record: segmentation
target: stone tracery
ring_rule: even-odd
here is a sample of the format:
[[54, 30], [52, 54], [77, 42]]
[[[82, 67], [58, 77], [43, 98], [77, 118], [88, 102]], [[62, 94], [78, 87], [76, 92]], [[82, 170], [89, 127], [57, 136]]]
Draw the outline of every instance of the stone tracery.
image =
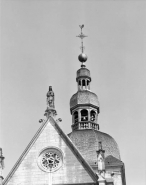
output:
[[63, 159], [62, 152], [56, 148], [52, 147], [48, 147], [48, 148], [43, 150], [40, 154], [38, 158], [38, 165], [40, 168], [42, 170], [46, 172], [53, 172], [57, 170], [61, 167], [63, 163]]

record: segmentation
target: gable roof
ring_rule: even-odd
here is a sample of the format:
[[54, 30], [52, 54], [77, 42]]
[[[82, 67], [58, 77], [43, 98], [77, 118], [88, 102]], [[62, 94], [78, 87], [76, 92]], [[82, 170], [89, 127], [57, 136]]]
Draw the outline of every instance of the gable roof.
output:
[[106, 157], [105, 160], [105, 165], [108, 166], [123, 166], [123, 162], [116, 158], [111, 155], [110, 155]]
[[3, 184], [7, 184], [20, 165], [23, 160], [35, 142], [43, 131], [46, 126], [47, 126], [48, 122], [49, 120], [49, 122], [54, 128], [64, 141], [66, 144], [70, 149], [74, 155], [78, 160], [83, 167], [89, 175], [93, 181], [93, 182], [98, 183], [98, 178], [92, 169], [89, 165], [84, 159], [80, 153], [72, 142], [69, 138], [62, 130], [57, 123], [52, 117], [49, 117], [42, 125], [37, 132], [28, 145], [16, 163], [4, 181]]

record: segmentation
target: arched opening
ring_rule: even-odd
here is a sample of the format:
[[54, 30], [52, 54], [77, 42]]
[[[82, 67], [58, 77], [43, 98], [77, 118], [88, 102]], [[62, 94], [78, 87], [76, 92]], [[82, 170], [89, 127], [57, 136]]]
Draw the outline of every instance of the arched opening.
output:
[[81, 90], [82, 84], [80, 79], [78, 82], [78, 90]]
[[76, 110], [74, 113], [74, 123], [77, 123], [78, 121], [78, 112]]
[[82, 85], [83, 89], [86, 89], [86, 84], [84, 78], [82, 81]]
[[82, 109], [84, 110], [81, 110], [81, 121], [88, 121], [88, 111], [86, 109]]
[[87, 85], [89, 85], [89, 80], [87, 80]]
[[91, 82], [88, 80], [87, 81], [87, 89], [90, 89], [89, 83]]
[[94, 110], [91, 110], [90, 115], [90, 120], [94, 122], [95, 121], [96, 113]]
[[81, 85], [81, 81], [80, 79], [78, 84], [79, 84], [80, 87]]

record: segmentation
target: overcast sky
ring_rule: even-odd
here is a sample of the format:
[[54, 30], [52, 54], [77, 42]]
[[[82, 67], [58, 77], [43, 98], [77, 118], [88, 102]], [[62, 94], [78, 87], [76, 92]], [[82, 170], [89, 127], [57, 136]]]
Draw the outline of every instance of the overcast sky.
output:
[[76, 72], [80, 67], [80, 63], [77, 58], [80, 53], [80, 39], [76, 37], [80, 32], [79, 25], [84, 23], [85, 27], [83, 31], [88, 37], [84, 39], [85, 53], [89, 56], [86, 65], [91, 72], [92, 81], [91, 84], [91, 90], [97, 94], [100, 102], [100, 111], [98, 122], [100, 126], [100, 131], [110, 134], [117, 142], [119, 146], [121, 155], [121, 159], [125, 164], [127, 185], [145, 185], [146, 167], [146, 109], [146, 1], [77, 1], [21, 0], [1, 0], [1, 130], [1, 141], [0, 145], [3, 149], [3, 153], [5, 157], [5, 162], [4, 177], [6, 177], [40, 126], [39, 119], [44, 117], [43, 115], [46, 108], [46, 94], [51, 84], [55, 93], [55, 104], [58, 115], [63, 120], [60, 124], [61, 128], [67, 133], [71, 132], [71, 128], [72, 118], [70, 114], [69, 102], [72, 95], [77, 91], [76, 78]]

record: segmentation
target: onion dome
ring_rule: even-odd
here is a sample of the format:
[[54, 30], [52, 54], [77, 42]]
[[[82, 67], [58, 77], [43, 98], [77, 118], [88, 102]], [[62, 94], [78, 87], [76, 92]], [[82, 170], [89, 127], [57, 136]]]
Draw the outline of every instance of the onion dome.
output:
[[96, 151], [100, 148], [98, 148], [98, 143], [101, 142], [102, 142], [102, 146], [105, 151], [105, 157], [110, 156], [112, 156], [120, 160], [120, 154], [118, 146], [116, 142], [111, 136], [107, 134], [96, 130], [91, 130], [88, 129], [84, 130], [76, 130], [70, 133], [69, 136], [72, 141], [81, 153], [82, 155], [89, 164], [94, 167], [96, 165], [97, 159]]
[[80, 68], [77, 72], [76, 82], [77, 80], [78, 82], [79, 78], [88, 78], [90, 81], [91, 83], [91, 79], [90, 72], [87, 68]]
[[82, 91], [79, 91], [72, 96], [70, 100], [70, 109], [72, 113], [72, 110], [79, 106], [85, 105], [83, 106], [88, 106], [88, 105], [97, 109], [99, 114], [99, 103], [98, 98], [96, 94], [90, 91], [86, 90]]

